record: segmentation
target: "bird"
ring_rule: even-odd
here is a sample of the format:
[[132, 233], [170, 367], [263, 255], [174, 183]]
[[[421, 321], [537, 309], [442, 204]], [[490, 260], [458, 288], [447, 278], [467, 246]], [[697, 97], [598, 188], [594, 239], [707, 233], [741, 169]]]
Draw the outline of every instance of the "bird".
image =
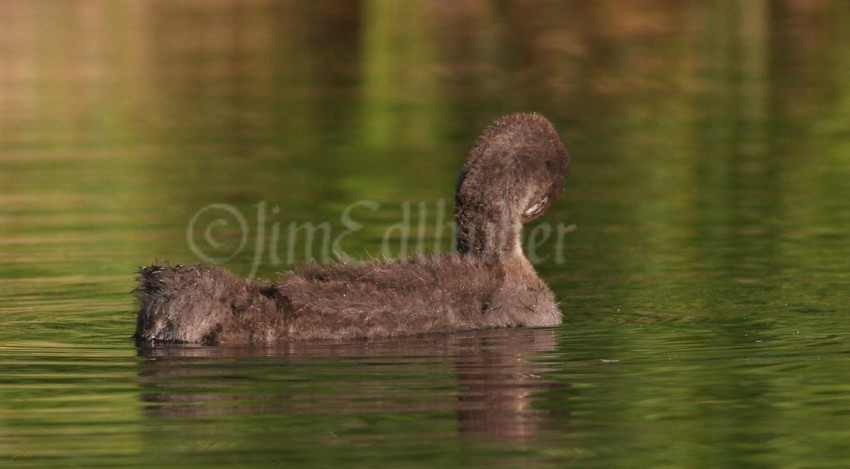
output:
[[273, 344], [301, 340], [344, 339], [406, 336], [501, 327], [552, 327], [562, 324], [562, 315], [552, 291], [537, 273], [521, 249], [521, 226], [542, 216], [562, 191], [570, 168], [570, 156], [553, 123], [538, 113], [517, 113], [498, 118], [482, 132], [466, 158], [457, 181], [455, 199], [456, 237], [454, 251], [393, 261], [373, 260], [356, 263], [339, 263], [326, 266], [308, 264], [283, 273], [277, 282], [242, 278], [217, 265], [151, 265], [139, 268], [136, 291], [139, 304], [134, 338], [141, 343], [191, 343], [213, 345]]

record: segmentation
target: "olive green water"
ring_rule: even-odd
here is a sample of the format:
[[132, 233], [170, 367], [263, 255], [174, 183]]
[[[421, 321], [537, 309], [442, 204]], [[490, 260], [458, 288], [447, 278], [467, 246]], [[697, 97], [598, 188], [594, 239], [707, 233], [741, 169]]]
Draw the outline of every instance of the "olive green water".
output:
[[[362, 465], [425, 466], [500, 465], [619, 467], [840, 467], [850, 465], [850, 53], [850, 8], [845, 2], [614, 2], [377, 2], [1, 2], [0, 20], [0, 466]], [[296, 344], [269, 349], [184, 347], [137, 348], [129, 338], [134, 328], [133, 270], [156, 259], [187, 263], [217, 261], [244, 275], [267, 277], [309, 259], [327, 262], [449, 249], [453, 183], [469, 145], [493, 117], [521, 110], [537, 110], [555, 121], [574, 157], [568, 188], [546, 216], [526, 229], [526, 250], [561, 302], [566, 325], [554, 330], [504, 330], [396, 340]]]

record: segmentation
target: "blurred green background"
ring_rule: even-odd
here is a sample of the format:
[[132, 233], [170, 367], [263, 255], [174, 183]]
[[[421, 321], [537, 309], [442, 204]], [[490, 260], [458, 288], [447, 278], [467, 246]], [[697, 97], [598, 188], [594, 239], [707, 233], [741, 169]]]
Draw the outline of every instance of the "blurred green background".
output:
[[[606, 466], [639, 454], [648, 465], [690, 462], [826, 466], [848, 461], [849, 400], [847, 295], [850, 270], [850, 4], [836, 1], [642, 1], [638, 0], [502, 1], [24, 1], [0, 2], [0, 372], [0, 454], [37, 463], [52, 461], [53, 424], [76, 439], [98, 421], [78, 394], [94, 385], [107, 410], [126, 426], [102, 430], [115, 454], [140, 455], [125, 439], [163, 430], [139, 415], [136, 349], [128, 338], [134, 328], [133, 270], [154, 260], [193, 263], [212, 256], [240, 274], [270, 278], [297, 263], [401, 254], [450, 248], [451, 236], [438, 228], [450, 220], [456, 174], [479, 131], [501, 114], [533, 110], [553, 120], [574, 158], [566, 190], [547, 215], [526, 230], [565, 229], [535, 246], [536, 266], [559, 298], [566, 321], [542, 371], [561, 389], [537, 398], [557, 436], [507, 450], [537, 464], [587, 460]], [[430, 435], [434, 456], [457, 464], [483, 461], [461, 457], [456, 439]], [[192, 457], [169, 432], [159, 455]], [[341, 239], [336, 253], [321, 241], [325, 229]], [[85, 446], [76, 463], [103, 456], [97, 447]], [[394, 456], [416, 463], [418, 451], [403, 445]], [[51, 421], [55, 408], [86, 418]], [[303, 440], [308, 454], [321, 454], [321, 443]], [[602, 358], [631, 366], [598, 367]], [[413, 415], [402, 408], [395, 417], [402, 423]], [[247, 386], [257, 375], [233, 377]], [[398, 429], [369, 434], [377, 441]], [[392, 228], [411, 219], [410, 232]], [[79, 363], [68, 383], [68, 363]]]

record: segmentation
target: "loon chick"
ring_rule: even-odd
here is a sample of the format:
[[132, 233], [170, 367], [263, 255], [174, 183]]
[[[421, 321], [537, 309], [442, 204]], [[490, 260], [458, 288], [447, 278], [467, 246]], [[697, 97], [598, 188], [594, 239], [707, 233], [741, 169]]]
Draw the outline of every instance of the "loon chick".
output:
[[141, 303], [134, 337], [140, 342], [169, 342], [215, 344], [266, 344], [305, 339], [338, 339], [399, 336], [499, 327], [550, 326], [561, 325], [562, 317], [550, 288], [541, 280], [522, 251], [520, 241], [522, 225], [541, 216], [562, 191], [571, 159], [553, 124], [536, 113], [518, 113], [498, 119], [483, 132], [464, 163], [456, 186], [455, 213], [457, 232], [455, 252], [391, 262], [375, 261], [359, 264], [339, 264], [326, 267], [310, 265], [285, 274], [275, 283], [242, 279], [223, 268], [214, 266], [148, 266], [140, 269], [137, 289]]

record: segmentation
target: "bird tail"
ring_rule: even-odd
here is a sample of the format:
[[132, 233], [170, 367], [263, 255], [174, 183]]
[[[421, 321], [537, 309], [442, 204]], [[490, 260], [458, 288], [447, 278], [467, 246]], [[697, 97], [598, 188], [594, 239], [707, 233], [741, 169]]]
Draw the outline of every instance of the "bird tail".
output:
[[224, 268], [199, 265], [189, 266], [180, 265], [172, 266], [151, 265], [139, 269], [137, 292], [140, 300], [135, 337], [137, 341], [150, 342], [177, 342], [214, 344], [219, 342], [221, 331], [227, 322], [237, 320], [241, 313], [252, 309], [275, 310], [275, 301], [269, 287], [236, 276]]

